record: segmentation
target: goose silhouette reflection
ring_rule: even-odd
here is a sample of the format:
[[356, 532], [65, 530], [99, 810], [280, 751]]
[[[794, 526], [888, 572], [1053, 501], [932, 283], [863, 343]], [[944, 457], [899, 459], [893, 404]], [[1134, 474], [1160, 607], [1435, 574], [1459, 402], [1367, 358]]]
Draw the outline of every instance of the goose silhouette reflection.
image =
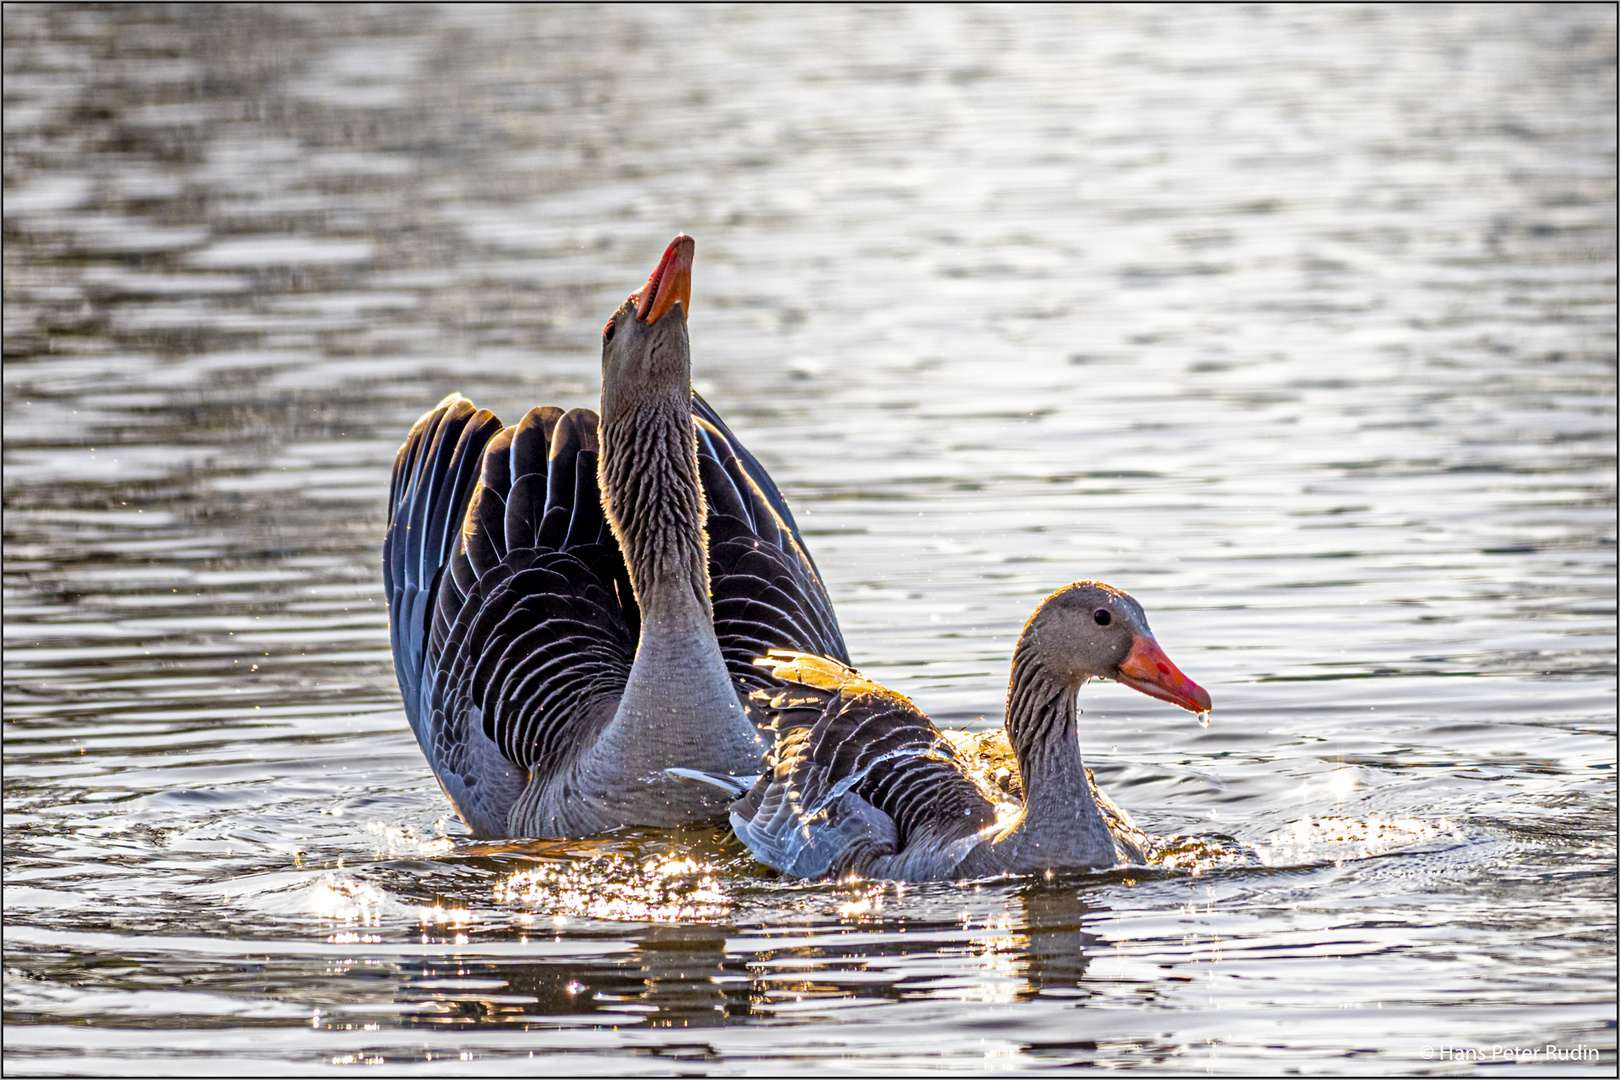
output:
[[[799, 934], [794, 927], [711, 922], [642, 923], [585, 932], [571, 926], [568, 941], [619, 947], [607, 953], [519, 961], [466, 954], [428, 958], [407, 966], [394, 1000], [409, 1007], [402, 1020], [407, 1026], [468, 1029], [536, 1029], [625, 1027], [689, 1029], [771, 1021], [784, 1006], [917, 1000], [928, 999], [1029, 1000], [1045, 993], [1082, 990], [1090, 957], [1103, 943], [1083, 927], [1089, 912], [1084, 884], [1060, 879], [1023, 882], [1000, 913], [975, 903], [957, 919], [862, 918], [844, 934]], [[929, 941], [952, 970], [894, 979], [891, 973], [916, 957], [920, 943]]]
[[1088, 964], [1088, 950], [1096, 950], [1099, 939], [1083, 929], [1082, 922], [1088, 910], [1081, 891], [1073, 885], [1055, 881], [1035, 880], [1025, 884], [1018, 893], [1024, 916], [1024, 987], [1020, 998], [1035, 997], [1044, 991], [1080, 988]]

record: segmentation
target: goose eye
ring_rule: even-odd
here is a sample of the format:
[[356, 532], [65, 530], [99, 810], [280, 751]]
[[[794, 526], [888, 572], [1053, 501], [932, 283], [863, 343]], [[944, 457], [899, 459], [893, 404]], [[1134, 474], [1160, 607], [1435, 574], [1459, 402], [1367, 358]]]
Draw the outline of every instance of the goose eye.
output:
[[604, 344], [611, 341], [613, 338], [616, 327], [616, 317], [608, 320], [603, 329], [603, 338]]
[[1094, 612], [1093, 617], [1096, 624], [1100, 626], [1106, 626], [1110, 625], [1112, 618], [1110, 611], [1105, 608], [1099, 608]]

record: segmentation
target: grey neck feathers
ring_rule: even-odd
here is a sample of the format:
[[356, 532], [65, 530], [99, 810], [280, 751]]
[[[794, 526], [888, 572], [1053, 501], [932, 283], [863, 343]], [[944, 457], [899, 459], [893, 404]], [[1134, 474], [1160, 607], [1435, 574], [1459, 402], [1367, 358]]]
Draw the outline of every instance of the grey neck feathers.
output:
[[1096, 813], [1085, 779], [1084, 767], [1078, 741], [1076, 696], [1078, 687], [1066, 686], [1040, 661], [1026, 634], [1016, 649], [1008, 697], [1006, 724], [1009, 741], [1017, 757], [1025, 793], [1025, 824], [1033, 824], [1051, 813], [1071, 821], [1085, 805]]
[[981, 847], [964, 866], [975, 872], [1032, 872], [1043, 869], [1110, 866], [1117, 862], [1115, 841], [1088, 787], [1078, 742], [1075, 699], [1078, 686], [1065, 684], [1039, 658], [1027, 634], [1016, 649], [1005, 724], [1020, 767], [1024, 789], [1024, 809], [1015, 823], [990, 843]]
[[645, 614], [653, 615], [664, 606], [673, 591], [685, 590], [696, 597], [703, 611], [711, 614], [706, 539], [703, 527], [706, 513], [698, 472], [695, 436], [686, 389], [677, 393], [648, 395], [629, 407], [604, 414], [598, 472], [608, 521], [624, 552], [635, 595]]

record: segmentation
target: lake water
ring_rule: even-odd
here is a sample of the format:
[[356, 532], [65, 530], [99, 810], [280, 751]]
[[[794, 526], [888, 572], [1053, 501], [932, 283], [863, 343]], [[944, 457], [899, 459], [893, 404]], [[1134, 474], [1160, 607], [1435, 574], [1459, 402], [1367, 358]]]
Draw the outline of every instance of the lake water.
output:
[[[1616, 1067], [1616, 272], [1615, 9], [1609, 5], [1265, 8], [72, 8], [22, 4], [4, 10], [4, 1042], [7, 1073], [339, 1071], [362, 1062], [427, 1072], [706, 1073], [1039, 1068], [1088, 1064], [1163, 1071], [1474, 1072], [1492, 1063], [1607, 1075]], [[1215, 698], [1212, 725], [1109, 683], [1083, 691], [1082, 741], [1101, 784], [1151, 832], [1236, 838], [1262, 863], [929, 886], [781, 882], [714, 828], [543, 845], [477, 843], [452, 816], [407, 727], [391, 668], [379, 560], [391, 458], [414, 418], [455, 389], [513, 421], [533, 403], [595, 404], [600, 324], [681, 229], [698, 238], [691, 330], [696, 383], [787, 492], [827, 581], [857, 664], [951, 725], [996, 727], [1015, 633], [1041, 596], [1075, 578], [1105, 579], [1141, 599], [1168, 654]]]

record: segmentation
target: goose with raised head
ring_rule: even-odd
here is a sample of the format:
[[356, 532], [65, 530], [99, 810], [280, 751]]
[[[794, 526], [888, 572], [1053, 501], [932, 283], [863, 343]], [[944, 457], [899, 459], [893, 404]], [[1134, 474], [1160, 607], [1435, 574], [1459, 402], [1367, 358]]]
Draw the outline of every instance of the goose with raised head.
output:
[[1004, 725], [1019, 771], [1024, 800], [1015, 813], [997, 812], [1008, 805], [939, 728], [911, 702], [832, 658], [780, 651], [760, 661], [782, 685], [757, 692], [779, 731], [769, 771], [752, 781], [679, 769], [678, 774], [738, 793], [729, 813], [735, 833], [760, 861], [794, 877], [811, 878], [827, 875], [914, 881], [1109, 867], [1143, 861], [1142, 832], [1095, 788], [1079, 745], [1076, 693], [1089, 678], [1105, 677], [1199, 714], [1210, 711], [1210, 696], [1172, 663], [1154, 639], [1141, 606], [1126, 593], [1097, 582], [1076, 582], [1047, 597], [1024, 626], [1014, 652]]
[[623, 303], [604, 327], [602, 411], [537, 407], [512, 427], [454, 394], [418, 420], [396, 458], [383, 560], [395, 665], [410, 724], [447, 797], [475, 834], [491, 837], [583, 835], [626, 824], [667, 827], [724, 814], [724, 798], [666, 775], [676, 764], [722, 775], [758, 773], [764, 748], [750, 695], [771, 682], [751, 661], [769, 649], [794, 649], [848, 658], [833, 609], [785, 500], [772, 480], [692, 386], [687, 326], [694, 242], [683, 234], [672, 242], [646, 284]]

